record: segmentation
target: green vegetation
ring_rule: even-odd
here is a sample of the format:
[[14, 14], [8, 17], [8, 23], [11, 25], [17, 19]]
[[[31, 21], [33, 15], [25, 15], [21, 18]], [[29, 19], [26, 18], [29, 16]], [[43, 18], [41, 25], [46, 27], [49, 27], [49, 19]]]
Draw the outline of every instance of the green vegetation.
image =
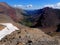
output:
[[32, 22], [26, 19], [25, 19], [20, 22], [18, 23], [20, 23], [27, 26], [32, 26]]

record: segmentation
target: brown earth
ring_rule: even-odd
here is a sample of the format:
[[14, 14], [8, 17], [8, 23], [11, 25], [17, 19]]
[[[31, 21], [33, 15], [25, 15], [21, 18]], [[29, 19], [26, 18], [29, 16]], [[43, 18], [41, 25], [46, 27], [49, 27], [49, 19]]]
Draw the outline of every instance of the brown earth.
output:
[[0, 31], [6, 27], [2, 25], [1, 25], [0, 26]]

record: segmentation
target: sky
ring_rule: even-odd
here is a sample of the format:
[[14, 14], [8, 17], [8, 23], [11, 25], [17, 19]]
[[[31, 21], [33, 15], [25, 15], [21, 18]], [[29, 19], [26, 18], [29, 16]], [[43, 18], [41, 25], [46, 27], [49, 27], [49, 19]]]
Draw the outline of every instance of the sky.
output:
[[9, 4], [11, 6], [20, 8], [27, 9], [37, 9], [45, 7], [49, 6], [47, 7], [59, 8], [60, 8], [60, 0], [0, 0], [0, 2], [5, 2]]

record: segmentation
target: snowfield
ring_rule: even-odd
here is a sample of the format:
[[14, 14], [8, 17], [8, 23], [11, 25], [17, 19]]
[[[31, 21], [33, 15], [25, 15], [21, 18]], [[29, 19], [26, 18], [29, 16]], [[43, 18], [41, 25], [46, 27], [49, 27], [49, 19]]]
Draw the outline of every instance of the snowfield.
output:
[[12, 33], [13, 31], [18, 30], [20, 30], [18, 28], [11, 23], [0, 23], [0, 25], [2, 25], [7, 26], [5, 28], [0, 31], [0, 40], [6, 36], [7, 35]]

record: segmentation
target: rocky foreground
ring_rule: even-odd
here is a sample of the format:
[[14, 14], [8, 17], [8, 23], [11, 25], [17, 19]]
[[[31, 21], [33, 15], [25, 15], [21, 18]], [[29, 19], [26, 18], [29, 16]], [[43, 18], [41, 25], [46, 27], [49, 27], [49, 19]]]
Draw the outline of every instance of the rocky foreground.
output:
[[60, 39], [56, 36], [57, 37], [52, 37], [46, 34], [39, 29], [34, 28], [30, 28], [25, 26], [20, 25], [20, 30], [15, 31], [9, 35], [8, 35], [0, 41], [0, 45], [60, 45], [59, 42], [60, 44]]

